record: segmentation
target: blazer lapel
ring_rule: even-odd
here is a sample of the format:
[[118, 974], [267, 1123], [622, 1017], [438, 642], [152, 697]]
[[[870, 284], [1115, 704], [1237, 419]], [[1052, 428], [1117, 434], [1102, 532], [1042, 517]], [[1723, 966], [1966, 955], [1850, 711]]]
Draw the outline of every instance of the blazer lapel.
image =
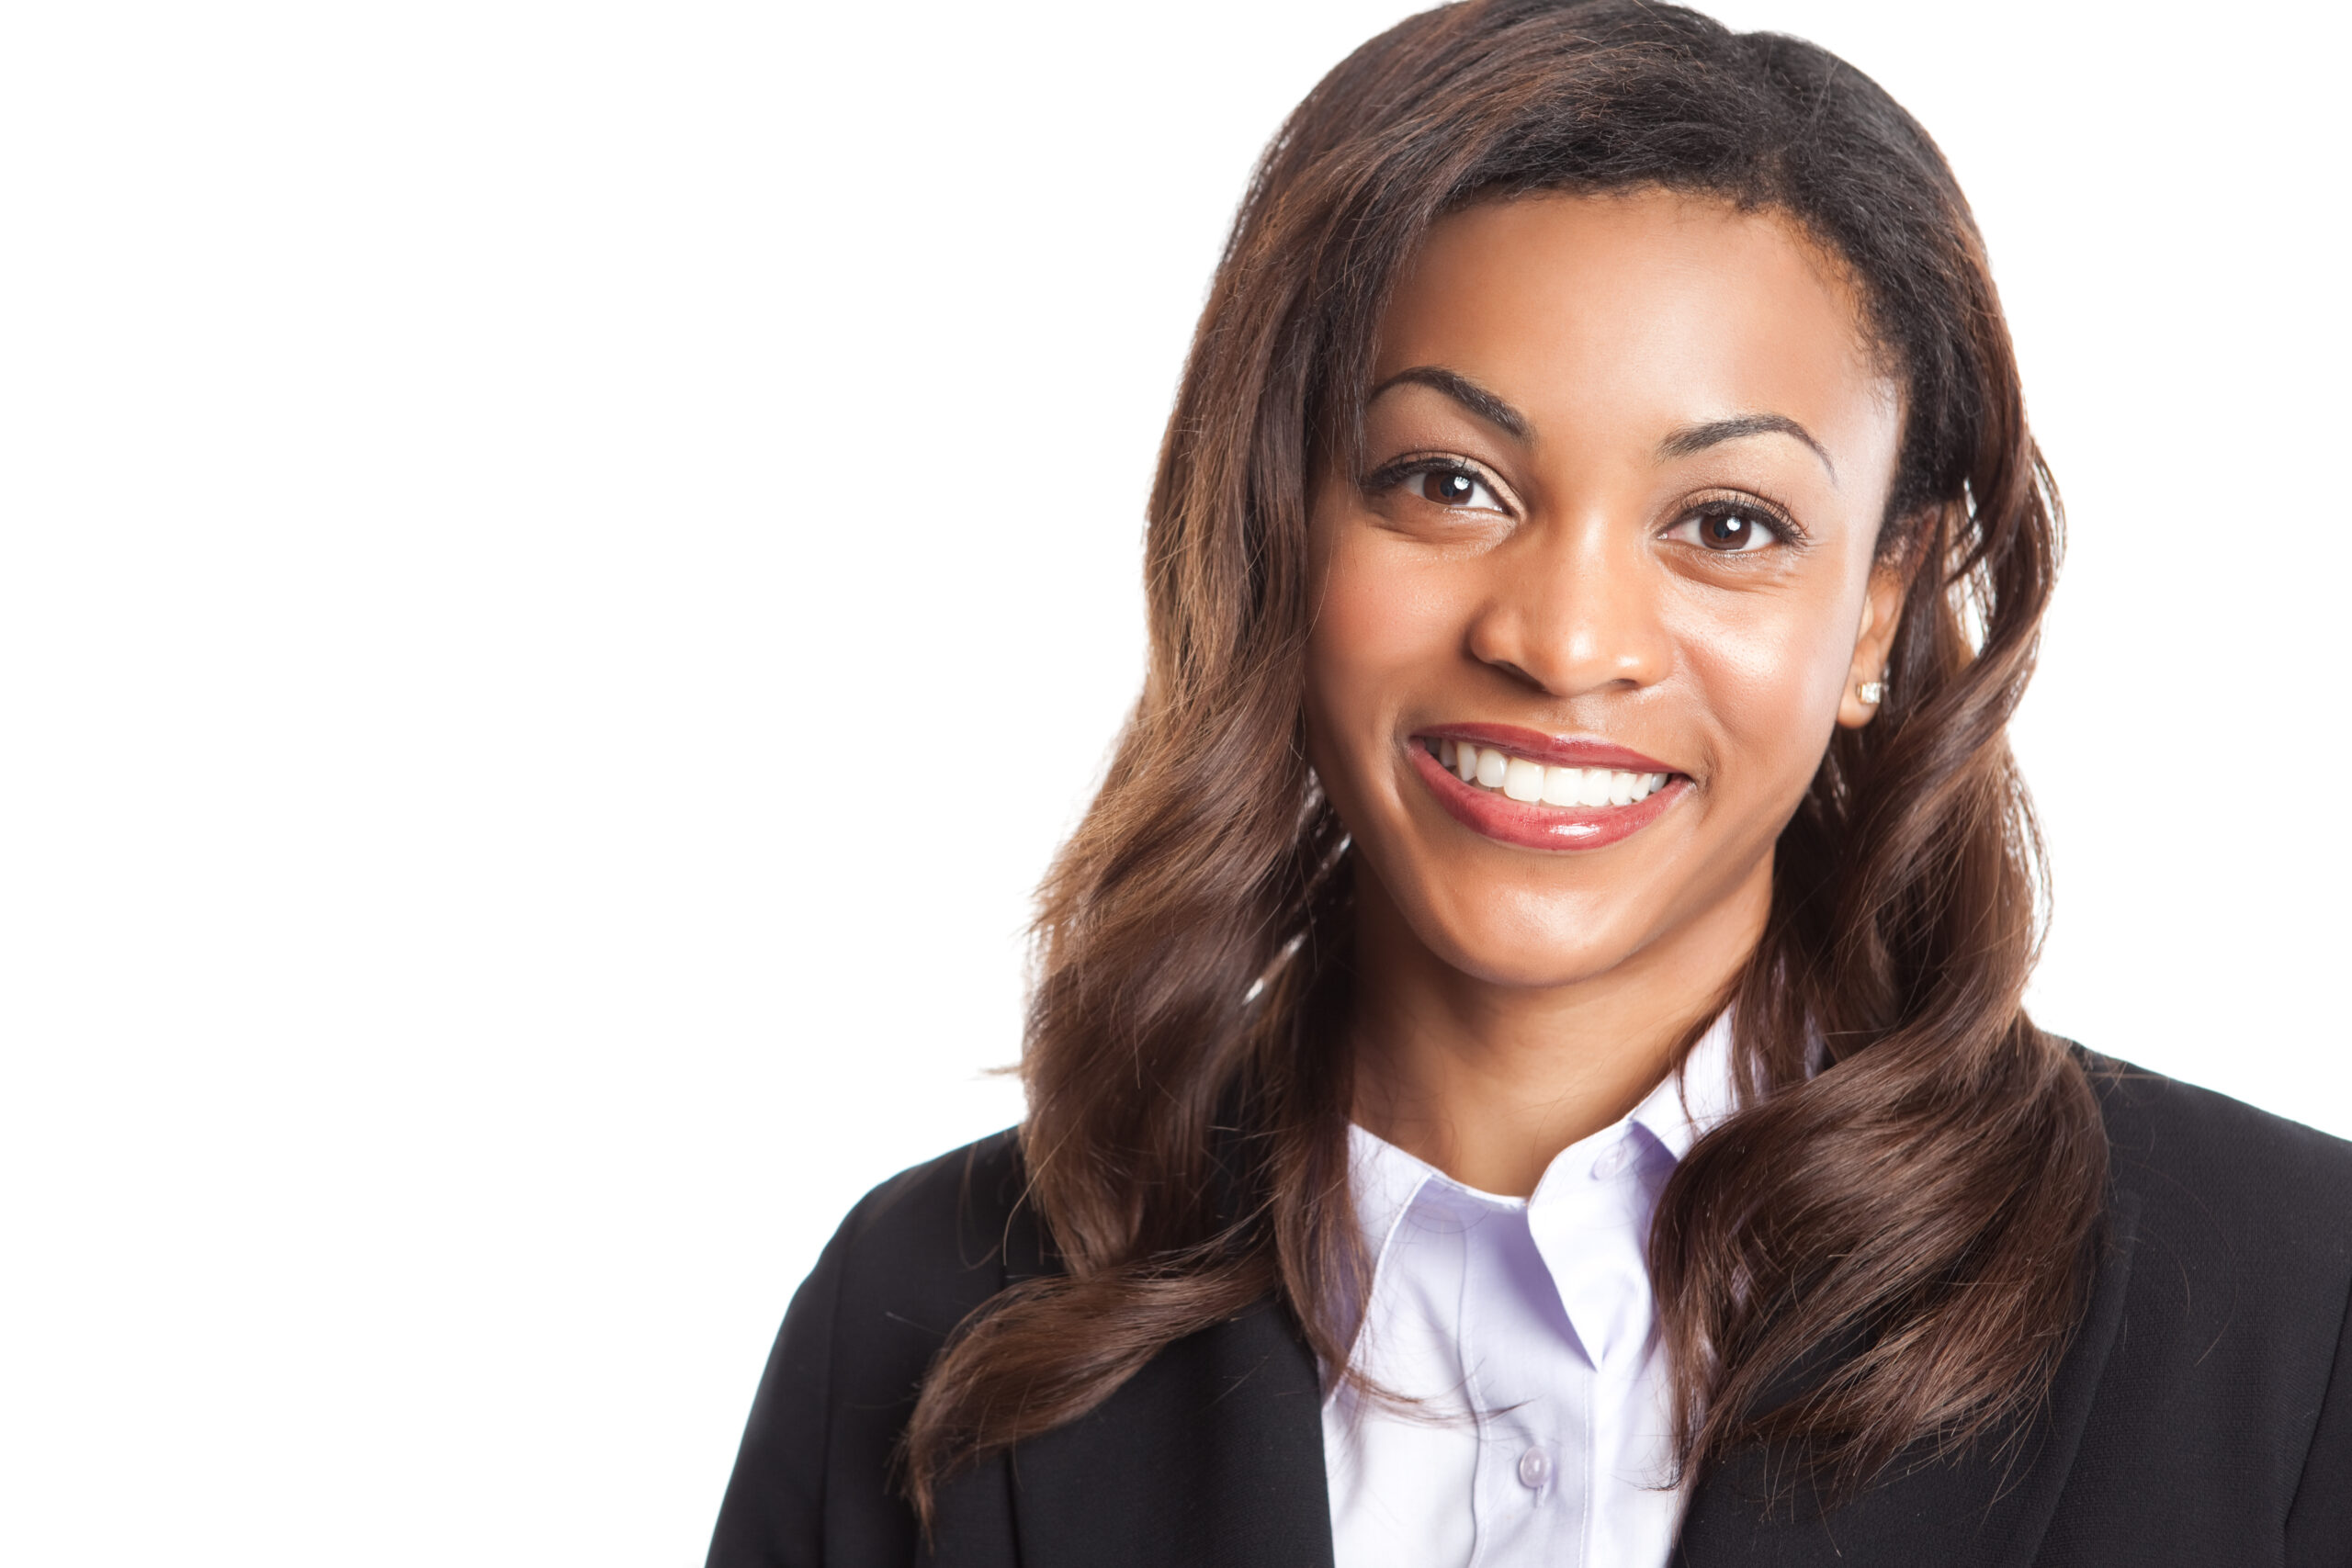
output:
[[2020, 1442], [2005, 1453], [1984, 1444], [1951, 1460], [1921, 1462], [1874, 1486], [1843, 1509], [1825, 1515], [1810, 1501], [1783, 1496], [1770, 1506], [1768, 1481], [1786, 1473], [1770, 1454], [1738, 1455], [1703, 1480], [1691, 1499], [1674, 1562], [1680, 1568], [1906, 1568], [1927, 1562], [1974, 1568], [2029, 1568], [2059, 1501], [2120, 1318], [2132, 1265], [2139, 1198], [2120, 1191], [2109, 1208], [2108, 1241], [2083, 1323], [2053, 1382], [2050, 1396]]
[[1330, 1568], [1332, 1554], [1320, 1427], [1321, 1390], [1315, 1360], [1283, 1312], [1269, 1303], [1169, 1346], [1091, 1415], [1017, 1446], [1010, 1459], [1012, 1501], [1023, 1568]]

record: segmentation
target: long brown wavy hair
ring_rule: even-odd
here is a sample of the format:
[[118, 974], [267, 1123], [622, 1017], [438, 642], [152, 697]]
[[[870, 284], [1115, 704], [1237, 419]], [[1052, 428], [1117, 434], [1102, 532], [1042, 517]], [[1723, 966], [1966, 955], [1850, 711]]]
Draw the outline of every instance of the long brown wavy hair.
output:
[[1681, 1161], [1655, 1213], [1649, 1264], [1677, 1396], [1677, 1454], [1687, 1477], [1747, 1443], [1792, 1444], [1850, 1490], [1914, 1442], [1964, 1442], [1992, 1433], [2042, 1395], [2078, 1315], [2107, 1168], [2104, 1133], [2084, 1067], [2021, 1010], [2042, 903], [2038, 838], [2004, 730], [2030, 674], [2060, 548], [2058, 500], [2025, 421], [2015, 357], [1973, 218], [1947, 164], [1922, 129], [1877, 85], [1818, 47], [1640, 0], [1473, 0], [1416, 16], [1353, 52], [1293, 113], [1255, 171], [1196, 333], [1148, 503], [1148, 678], [1098, 795], [1044, 883], [1024, 1059], [1027, 1193], [1063, 1270], [1007, 1290], [960, 1328], [930, 1371], [906, 1437], [910, 1495], [927, 1517], [935, 1483], [965, 1463], [1086, 1414], [1170, 1342], [1273, 1297], [1328, 1367], [1345, 1368], [1366, 1269], [1346, 1182], [1351, 906], [1347, 836], [1303, 760], [1303, 650], [1309, 625], [1308, 495], [1318, 467], [1355, 456], [1376, 327], [1394, 284], [1432, 221], [1466, 205], [1531, 193], [1661, 188], [1786, 216], [1842, 263], [1906, 399], [1897, 475], [1878, 547], [1910, 581], [1876, 722], [1838, 734], [1777, 850], [1769, 927], [1730, 994], [1741, 1108]]

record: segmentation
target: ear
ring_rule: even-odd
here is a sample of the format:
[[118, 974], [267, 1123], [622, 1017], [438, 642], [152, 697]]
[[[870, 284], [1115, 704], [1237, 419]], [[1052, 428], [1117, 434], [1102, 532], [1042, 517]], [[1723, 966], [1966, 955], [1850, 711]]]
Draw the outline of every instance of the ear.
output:
[[1870, 723], [1884, 702], [1883, 690], [1877, 701], [1866, 701], [1860, 693], [1868, 682], [1883, 682], [1910, 575], [1900, 559], [1884, 559], [1872, 566], [1853, 654], [1838, 714], [1838, 725], [1856, 729]]

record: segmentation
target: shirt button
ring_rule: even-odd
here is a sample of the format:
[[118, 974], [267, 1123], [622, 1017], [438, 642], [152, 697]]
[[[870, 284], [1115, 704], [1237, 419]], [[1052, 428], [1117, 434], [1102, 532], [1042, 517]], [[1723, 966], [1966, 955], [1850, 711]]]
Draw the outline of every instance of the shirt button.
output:
[[1531, 1448], [1521, 1455], [1517, 1469], [1519, 1479], [1529, 1488], [1540, 1491], [1550, 1477], [1552, 1467], [1550, 1456], [1542, 1448]]
[[1593, 1174], [1596, 1179], [1606, 1179], [1613, 1178], [1622, 1172], [1627, 1163], [1628, 1156], [1624, 1146], [1621, 1144], [1601, 1156], [1593, 1166]]

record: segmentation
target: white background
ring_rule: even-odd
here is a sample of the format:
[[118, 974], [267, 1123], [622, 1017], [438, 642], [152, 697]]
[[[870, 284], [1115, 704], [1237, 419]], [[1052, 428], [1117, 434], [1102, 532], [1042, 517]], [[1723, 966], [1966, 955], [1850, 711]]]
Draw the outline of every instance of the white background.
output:
[[[1252, 156], [1290, 103], [1399, 5], [1189, 0], [1183, 6], [125, 5], [15, 6], [0, 22], [0, 1544], [10, 1563], [695, 1563], [775, 1320], [840, 1213], [877, 1179], [1014, 1119], [1020, 959], [1028, 890], [1082, 803], [1140, 671], [1139, 510], [1193, 315]], [[2035, 996], [2044, 1021], [2108, 1049], [2352, 1134], [2336, 951], [2352, 829], [2339, 805], [2346, 394], [2340, 10], [1741, 0], [1724, 15], [1815, 37], [1881, 79], [1938, 134], [1975, 200], [2010, 308], [2039, 425], [2073, 510], [2073, 559], [2018, 740], [2055, 848], [2056, 931]]]

